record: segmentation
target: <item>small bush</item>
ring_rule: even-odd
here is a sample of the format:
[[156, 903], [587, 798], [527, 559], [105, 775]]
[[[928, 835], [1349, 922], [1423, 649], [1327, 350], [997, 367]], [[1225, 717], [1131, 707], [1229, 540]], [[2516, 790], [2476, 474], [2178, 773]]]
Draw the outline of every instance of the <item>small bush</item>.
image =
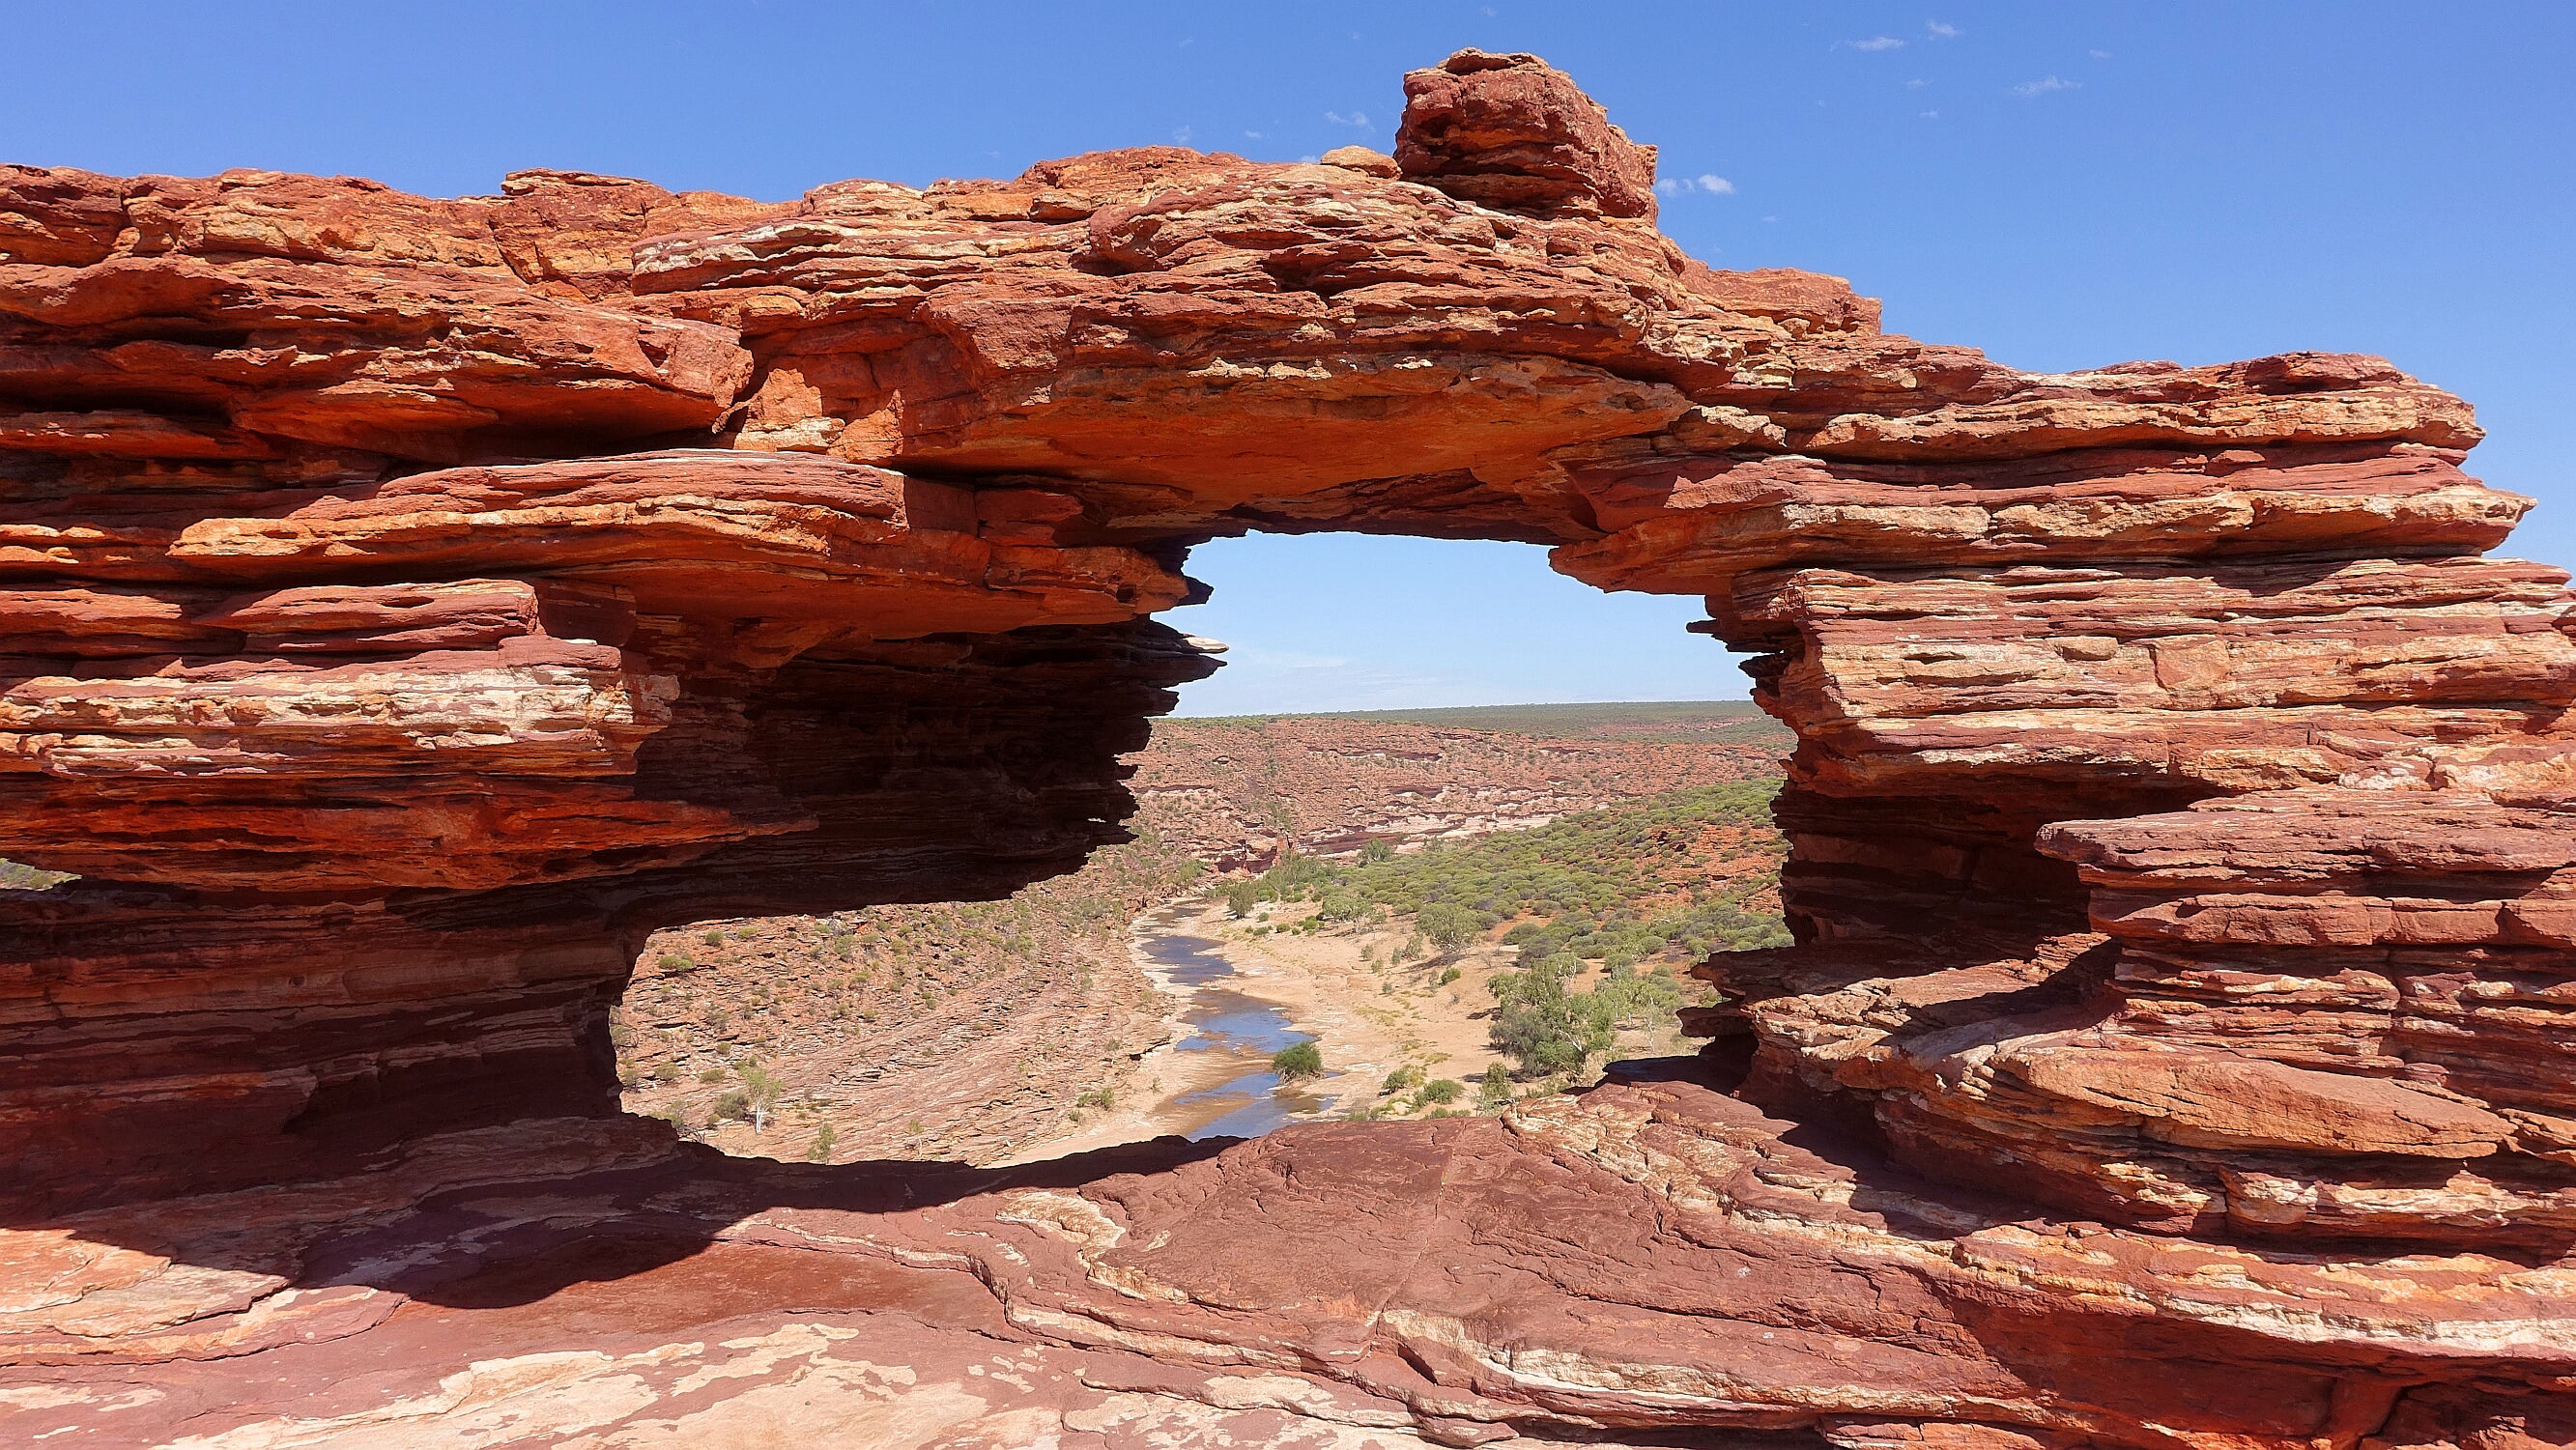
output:
[[1309, 1041], [1281, 1049], [1272, 1056], [1270, 1065], [1273, 1072], [1286, 1082], [1321, 1076], [1325, 1070], [1317, 1042]]
[[837, 1135], [833, 1125], [827, 1121], [820, 1126], [806, 1154], [809, 1161], [820, 1163], [828, 1162], [834, 1149]]
[[658, 957], [657, 964], [664, 972], [677, 974], [696, 970], [696, 964], [693, 960], [675, 953], [665, 952]]
[[1443, 1105], [1455, 1102], [1464, 1095], [1465, 1089], [1462, 1083], [1447, 1078], [1427, 1082], [1415, 1095], [1416, 1105], [1436, 1104]]
[[1460, 968], [1453, 965], [1444, 970], [1438, 981], [1438, 985], [1445, 986], [1460, 980], [1463, 974]]
[[1420, 1069], [1408, 1066], [1400, 1068], [1388, 1074], [1382, 1082], [1382, 1095], [1394, 1095], [1423, 1083], [1423, 1075]]

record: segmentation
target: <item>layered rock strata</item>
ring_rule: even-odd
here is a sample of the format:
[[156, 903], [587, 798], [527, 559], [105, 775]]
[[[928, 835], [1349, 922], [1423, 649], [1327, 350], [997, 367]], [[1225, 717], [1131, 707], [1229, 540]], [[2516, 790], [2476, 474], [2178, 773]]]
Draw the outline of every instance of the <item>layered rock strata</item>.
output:
[[[1014, 1385], [916, 1439], [1033, 1444], [1038, 1432], [1322, 1442], [1652, 1436], [1701, 1425], [1859, 1446], [2552, 1444], [2576, 1421], [2576, 1305], [2560, 1259], [2576, 1190], [2576, 1108], [2563, 1102], [2576, 646], [2565, 573], [2485, 553], [2530, 501], [2461, 470], [2478, 434], [2466, 405], [2372, 357], [2295, 355], [2051, 375], [1879, 332], [1876, 307], [1830, 277], [1715, 272], [1653, 229], [1652, 161], [1566, 79], [1533, 57], [1454, 56], [1409, 80], [1395, 157], [1283, 166], [1168, 147], [1045, 162], [1011, 182], [837, 183], [794, 202], [670, 194], [641, 181], [522, 172], [496, 198], [407, 197], [365, 181], [0, 171], [0, 853], [82, 881], [0, 899], [13, 1404], [112, 1438], [237, 1430], [245, 1442], [500, 1416], [524, 1439], [721, 1409], [770, 1430], [793, 1412], [706, 1342], [837, 1383], [842, 1427], [916, 1415], [998, 1372], [939, 1335], [999, 1335]], [[654, 927], [709, 916], [993, 894], [1077, 863], [1131, 810], [1115, 759], [1208, 661], [1146, 616], [1190, 597], [1191, 543], [1248, 528], [1528, 539], [1603, 587], [1705, 594], [1714, 636], [1756, 655], [1757, 698], [1795, 730], [1783, 888], [1800, 946], [1706, 969], [1732, 999], [1707, 1022], [1746, 1102], [1694, 1088], [1606, 1090], [1505, 1125], [1299, 1130], [1205, 1164], [1116, 1179], [1069, 1164], [1039, 1196], [889, 1172], [886, 1190], [934, 1212], [853, 1205], [849, 1170], [722, 1170], [619, 1125], [604, 1009]], [[860, 1246], [874, 1268], [775, 1259], [723, 1293], [641, 1301], [546, 1292], [568, 1223], [602, 1241]], [[333, 1355], [471, 1337], [492, 1301], [556, 1303], [568, 1319], [509, 1319], [526, 1354], [351, 1383]], [[528, 1259], [524, 1282], [440, 1329], [402, 1264]], [[886, 1398], [875, 1336], [956, 1351], [939, 1393]], [[253, 1424], [256, 1383], [336, 1387], [303, 1422]], [[778, 1203], [821, 1202], [861, 1216], [786, 1222]], [[1362, 1273], [1355, 1234], [1407, 1249]], [[868, 1321], [799, 1319], [818, 1296]]]

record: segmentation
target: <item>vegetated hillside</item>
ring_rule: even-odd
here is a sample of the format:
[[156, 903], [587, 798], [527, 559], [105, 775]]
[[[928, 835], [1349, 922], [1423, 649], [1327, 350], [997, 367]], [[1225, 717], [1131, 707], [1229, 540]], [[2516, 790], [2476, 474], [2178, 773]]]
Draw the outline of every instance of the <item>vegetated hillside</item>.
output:
[[73, 879], [69, 874], [46, 871], [5, 860], [0, 860], [0, 889], [42, 890], [62, 881]]
[[[1416, 725], [1433, 728], [1501, 731], [1554, 739], [1625, 739], [1691, 741], [1746, 740], [1765, 735], [1787, 745], [1788, 732], [1749, 701], [1694, 701], [1500, 705], [1322, 713], [1314, 716], [1276, 717], [1351, 720], [1367, 723]], [[1200, 717], [1171, 723], [1184, 725], [1221, 719], [1253, 719], [1265, 717]]]
[[[1224, 868], [1265, 869], [1288, 850], [1317, 855], [1361, 848], [1371, 842], [1462, 838], [1500, 829], [1541, 825], [1562, 814], [1690, 786], [1774, 778], [1793, 740], [1776, 722], [1717, 705], [1479, 707], [1475, 710], [1406, 712], [1403, 721], [1328, 715], [1161, 720], [1131, 782], [1150, 828], [1199, 858]], [[1449, 715], [1561, 723], [1565, 734], [1410, 723]], [[1706, 730], [1672, 733], [1691, 719], [1722, 722]]]
[[1033, 885], [1000, 902], [884, 906], [823, 916], [711, 922], [657, 934], [648, 945], [613, 1025], [627, 1110], [667, 1118], [726, 1151], [827, 1161], [888, 1157], [989, 1160], [1063, 1129], [1066, 1110], [1113, 1067], [1162, 1041], [1165, 1005], [1128, 956], [1127, 926], [1148, 904], [1180, 894], [1205, 868], [1150, 837], [1096, 854], [1080, 873]]
[[[1401, 851], [1377, 842], [1344, 861], [1291, 855], [1263, 874], [1220, 887], [1232, 916], [1278, 918], [1250, 931], [1310, 934], [1404, 932], [1386, 956], [1385, 971], [1450, 983], [1463, 976], [1447, 964], [1464, 949], [1492, 943], [1517, 948], [1516, 970], [1491, 971], [1476, 985], [1492, 1003], [1487, 1043], [1519, 1080], [1572, 1080], [1622, 1047], [1668, 1047], [1677, 1009], [1705, 993], [1681, 974], [1711, 952], [1788, 945], [1778, 908], [1778, 867], [1787, 847], [1768, 816], [1775, 780], [1676, 790], [1565, 817], [1543, 827]], [[1508, 1091], [1500, 1075], [1488, 1079], [1485, 1096], [1499, 1098]], [[1311, 904], [1311, 911], [1284, 913], [1269, 904]]]
[[[657, 934], [642, 957], [615, 1026], [627, 1107], [664, 1116], [730, 1152], [832, 1159], [952, 1157], [989, 1162], [1061, 1132], [1168, 1032], [1164, 1004], [1131, 958], [1128, 926], [1147, 906], [1206, 888], [1209, 871], [1266, 869], [1335, 851], [1445, 864], [1475, 838], [1507, 831], [1537, 843], [1473, 861], [1518, 860], [1599, 828], [1559, 821], [1632, 798], [1717, 786], [1767, 797], [1785, 741], [1766, 721], [1732, 723], [1711, 739], [1623, 739], [1605, 706], [1570, 727], [1607, 733], [1580, 739], [1327, 717], [1158, 722], [1151, 745], [1135, 756], [1138, 841], [1100, 853], [1081, 871], [992, 903], [877, 907], [833, 916], [702, 923]], [[1709, 906], [1741, 876], [1759, 879], [1726, 910], [1757, 914], [1776, 875], [1766, 818], [1754, 826], [1728, 819], [1695, 836], [1702, 877], [1696, 889], [1683, 850], [1612, 855], [1481, 930], [1494, 938], [1539, 919], [1592, 922], [1578, 951], [1607, 939], [1642, 947], [1650, 920], [1666, 939], [1630, 962], [1686, 961], [1694, 936], [1721, 943], [1713, 915], [1678, 930], [1663, 918]], [[1380, 931], [1410, 921], [1423, 900], [1401, 895], [1385, 860], [1366, 863], [1368, 890], [1388, 892]], [[1457, 994], [1459, 1014], [1485, 1010], [1491, 998]]]

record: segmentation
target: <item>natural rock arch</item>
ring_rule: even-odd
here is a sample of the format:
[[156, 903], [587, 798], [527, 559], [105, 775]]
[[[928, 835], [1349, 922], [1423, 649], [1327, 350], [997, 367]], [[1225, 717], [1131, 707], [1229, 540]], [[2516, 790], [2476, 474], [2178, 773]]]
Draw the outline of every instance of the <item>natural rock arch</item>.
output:
[[[2576, 976], [2576, 652], [2563, 571], [2486, 557], [2530, 503], [2464, 475], [2468, 407], [2372, 358], [2324, 355], [2040, 376], [1878, 332], [1876, 306], [1831, 277], [1710, 271], [1654, 231], [1651, 155], [1534, 57], [1466, 53], [1411, 77], [1397, 151], [1285, 166], [1160, 147], [1046, 162], [1010, 183], [840, 184], [776, 205], [577, 173], [521, 172], [500, 197], [429, 201], [359, 181], [238, 172], [203, 181], [0, 170], [0, 610], [0, 854], [86, 879], [0, 900], [13, 1048], [0, 1061], [0, 1198], [16, 1221], [411, 1165], [441, 1133], [616, 1113], [605, 1013], [647, 931], [690, 918], [995, 894], [1075, 866], [1129, 811], [1116, 758], [1209, 662], [1150, 615], [1190, 597], [1188, 547], [1242, 529], [1351, 529], [1546, 542], [1560, 571], [1600, 586], [1708, 596], [1711, 634], [1756, 656], [1757, 699], [1794, 728], [1784, 900], [1800, 946], [1710, 964], [1731, 1000], [1704, 1022], [1750, 1103], [1865, 1145], [1814, 1159], [1741, 1102], [1644, 1085], [1522, 1115], [1513, 1151], [1580, 1157], [1604, 1205], [1642, 1193], [1727, 1217], [1752, 1248], [1877, 1233], [1872, 1282], [1921, 1281], [1914, 1308], [1798, 1324], [1874, 1361], [1838, 1395], [1739, 1338], [1688, 1350], [1715, 1377], [1669, 1393], [1644, 1371], [1581, 1392], [1424, 1338], [1381, 1316], [1369, 1330], [1462, 1400], [1342, 1374], [1437, 1435], [1539, 1419], [1806, 1427], [1860, 1445], [1891, 1421], [1950, 1424], [1961, 1444], [2346, 1443], [2383, 1426], [2481, 1425], [2468, 1382], [2556, 1391], [2572, 1373], [2559, 1256], [2576, 1216], [2564, 981]], [[2215, 1406], [2173, 1419], [2170, 1388], [2033, 1375], [2030, 1346], [2065, 1334], [2153, 1359]], [[1980, 1209], [1872, 1185], [1878, 1156], [1987, 1193]], [[1750, 1229], [1797, 1182], [1830, 1228]], [[1599, 1368], [1601, 1339], [1568, 1323], [1513, 1331]], [[1524, 1206], [1553, 1222], [1583, 1194], [1551, 1178]], [[1271, 1159], [1250, 1151], [1189, 1172], [1258, 1179]], [[2112, 1292], [2067, 1286], [2108, 1244]], [[1727, 1321], [1789, 1324], [1778, 1292]]]

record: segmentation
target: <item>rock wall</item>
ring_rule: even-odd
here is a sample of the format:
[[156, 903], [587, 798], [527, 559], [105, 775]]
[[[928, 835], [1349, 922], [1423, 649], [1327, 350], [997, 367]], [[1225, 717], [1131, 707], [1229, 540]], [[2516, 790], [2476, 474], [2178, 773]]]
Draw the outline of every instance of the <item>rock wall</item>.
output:
[[[1795, 730], [1784, 897], [1800, 946], [1720, 960], [1703, 1086], [1623, 1087], [1478, 1125], [1295, 1131], [1187, 1169], [1028, 1183], [883, 1170], [904, 1203], [950, 1202], [935, 1233], [1001, 1244], [946, 1325], [1074, 1354], [1175, 1436], [1248, 1435], [1247, 1405], [1321, 1444], [1619, 1436], [1718, 1425], [1846, 1446], [2522, 1446], [2576, 1424], [2576, 1286], [2561, 1258], [2576, 1200], [2576, 1105], [2562, 1103], [2576, 962], [2576, 643], [2563, 571], [2486, 557], [2530, 503], [2463, 474], [2470, 410], [2377, 359], [2323, 354], [2043, 376], [1895, 336], [1836, 278], [1709, 270], [1654, 231], [1651, 154], [1535, 58], [1464, 53], [1413, 77], [1396, 152], [1288, 166], [1158, 147], [1045, 162], [1011, 182], [841, 183], [777, 205], [574, 173], [519, 173], [499, 197], [425, 200], [352, 179], [0, 174], [0, 851], [82, 881], [0, 898], [2, 1205], [30, 1238], [10, 1350], [35, 1407], [108, 1404], [123, 1363], [258, 1359], [289, 1304], [357, 1305], [310, 1333], [358, 1347], [443, 1279], [363, 1266], [559, 1252], [557, 1231], [440, 1217], [441, 1195], [503, 1181], [595, 1237], [782, 1244], [867, 1257], [876, 1279], [828, 1279], [850, 1315], [894, 1314], [903, 1275], [961, 1270], [831, 1169], [692, 1194], [690, 1160], [615, 1117], [602, 1022], [645, 931], [690, 917], [988, 895], [1072, 866], [1132, 809], [1114, 759], [1209, 661], [1147, 616], [1191, 597], [1186, 548], [1239, 530], [1349, 529], [1549, 542], [1561, 571], [1604, 587], [1706, 595], [1712, 635], [1756, 655], [1757, 699]], [[678, 1297], [605, 1314], [628, 1339], [747, 1315], [786, 1335], [816, 1289], [688, 1290], [650, 1253], [624, 1273]], [[479, 1390], [341, 1395], [316, 1434], [394, 1412], [461, 1432], [485, 1399], [557, 1393], [515, 1370]], [[203, 1303], [239, 1191], [303, 1182], [309, 1215]], [[961, 1414], [946, 1444], [1139, 1425], [1075, 1394]], [[205, 1367], [148, 1422], [266, 1429], [235, 1372]], [[1354, 1233], [1444, 1264], [1317, 1298]], [[841, 1369], [833, 1382], [816, 1434], [879, 1412]], [[612, 1414], [582, 1390], [592, 1429], [658, 1413], [677, 1381]], [[789, 1426], [745, 1381], [727, 1425]], [[845, 1217], [799, 1226], [777, 1206], [826, 1199]], [[1257, 1273], [1228, 1244], [1286, 1245]]]

